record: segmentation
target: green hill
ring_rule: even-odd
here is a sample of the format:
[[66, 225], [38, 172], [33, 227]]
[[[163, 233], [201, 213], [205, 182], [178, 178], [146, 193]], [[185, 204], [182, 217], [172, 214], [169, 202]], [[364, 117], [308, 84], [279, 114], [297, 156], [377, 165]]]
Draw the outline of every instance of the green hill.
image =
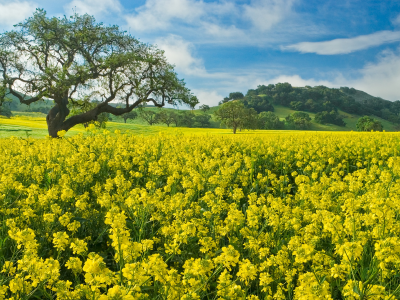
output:
[[[293, 87], [287, 83], [279, 83], [275, 85], [259, 86], [255, 89], [249, 89], [245, 96], [239, 92], [231, 93], [230, 96], [221, 101], [220, 104], [236, 99], [244, 102], [247, 108], [253, 108], [259, 113], [263, 111], [273, 111], [283, 122], [288, 115], [297, 111], [306, 112], [312, 118], [310, 130], [323, 131], [339, 131], [357, 130], [356, 125], [358, 119], [364, 115], [368, 115], [381, 122], [385, 131], [397, 131], [400, 126], [400, 101], [396, 101], [392, 102], [381, 98], [372, 96], [365, 92], [353, 88], [341, 87], [340, 89], [330, 88], [324, 86], [308, 87]], [[53, 105], [53, 101], [48, 99], [36, 102], [30, 105], [20, 104], [16, 97], [9, 95], [8, 97], [11, 101], [5, 103], [16, 115], [20, 115], [26, 112], [41, 112], [46, 114]], [[322, 124], [315, 121], [316, 114], [320, 112], [335, 110], [341, 117], [347, 126], [340, 126], [328, 123]], [[221, 106], [213, 106], [208, 111], [194, 110], [190, 112], [196, 116], [205, 115], [210, 115], [210, 119], [207, 127], [213, 128], [217, 128], [221, 127], [214, 114]], [[137, 118], [133, 120], [127, 120], [128, 123], [143, 125], [147, 124], [142, 118]], [[162, 108], [166, 111], [174, 111], [181, 115], [186, 111], [173, 108]], [[124, 122], [123, 118], [119, 116], [110, 116], [113, 122]], [[145, 110], [151, 110], [160, 113], [160, 109], [149, 105]], [[285, 124], [285, 129], [289, 129]]]
[[[253, 108], [258, 113], [265, 111], [272, 111], [282, 120], [290, 114], [297, 112], [305, 112], [312, 118], [310, 130], [356, 130], [356, 124], [358, 119], [363, 116], [369, 116], [378, 121], [383, 125], [384, 130], [391, 131], [397, 131], [400, 126], [400, 101], [390, 101], [377, 97], [372, 96], [362, 91], [357, 90], [353, 88], [343, 87], [339, 89], [322, 86], [316, 86], [294, 87], [287, 83], [280, 83], [276, 84], [264, 85], [259, 86], [255, 89], [249, 89], [245, 96], [240, 92], [232, 92], [218, 104], [221, 104], [234, 100], [242, 101], [247, 108]], [[344, 121], [347, 126], [342, 126]]]

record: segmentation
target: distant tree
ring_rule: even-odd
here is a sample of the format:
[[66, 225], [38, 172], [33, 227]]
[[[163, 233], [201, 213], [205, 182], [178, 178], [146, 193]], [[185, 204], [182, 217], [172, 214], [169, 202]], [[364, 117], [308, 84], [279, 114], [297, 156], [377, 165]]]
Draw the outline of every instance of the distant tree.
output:
[[124, 122], [125, 124], [127, 120], [130, 119], [132, 120], [137, 118], [138, 116], [137, 112], [132, 110], [133, 111], [131, 111], [127, 113], [122, 114], [121, 116], [124, 120]]
[[252, 96], [256, 96], [258, 95], [258, 91], [254, 89], [249, 89], [246, 94], [247, 97]]
[[275, 91], [278, 93], [288, 93], [292, 92], [293, 88], [290, 83], [284, 82], [286, 83], [277, 83], [275, 86]]
[[232, 99], [227, 98], [229, 97], [224, 97], [224, 99], [220, 101], [219, 101], [218, 105], [221, 105], [225, 103], [230, 101]]
[[234, 100], [243, 99], [244, 97], [243, 93], [239, 92], [233, 92], [229, 94], [229, 97], [225, 97], [222, 101], [220, 101], [218, 105], [221, 105], [230, 101]]
[[359, 131], [372, 131], [370, 130], [378, 131], [382, 131], [383, 129], [383, 127], [380, 121], [374, 119], [368, 116], [365, 116], [358, 119], [356, 126]]
[[251, 108], [245, 108], [243, 112], [243, 114], [242, 121], [240, 125], [240, 129], [243, 129], [254, 130], [258, 129], [258, 115], [255, 109]]
[[211, 127], [210, 121], [211, 117], [211, 115], [207, 114], [202, 114], [200, 115], [196, 115], [194, 119], [194, 127], [199, 127], [204, 128]]
[[142, 108], [139, 113], [141, 119], [142, 119], [148, 123], [149, 125], [153, 125], [158, 123], [157, 117], [157, 113], [151, 110], [149, 110]]
[[243, 93], [239, 92], [233, 92], [229, 94], [229, 98], [230, 100], [234, 100], [243, 99], [244, 97]]
[[180, 119], [180, 115], [174, 111], [170, 111], [169, 114], [170, 118], [177, 128], [179, 125]]
[[0, 106], [0, 115], [9, 118], [12, 116], [12, 113], [9, 107], [4, 105]]
[[194, 110], [196, 105], [199, 104], [199, 101], [197, 97], [196, 96], [192, 96], [188, 99], [187, 103], [192, 111], [193, 110]]
[[259, 118], [260, 128], [271, 130], [283, 129], [284, 127], [284, 121], [280, 121], [279, 117], [272, 112], [262, 112], [261, 114], [260, 112]]
[[179, 115], [179, 125], [183, 127], [187, 127], [191, 128], [194, 127], [195, 119], [195, 114], [189, 111], [181, 111]]
[[[265, 111], [274, 111], [274, 107], [273, 106], [267, 98], [271, 98], [267, 96], [260, 96], [256, 95], [258, 96], [247, 96], [242, 100], [247, 108], [252, 108], [258, 113]], [[272, 102], [272, 97], [271, 100]]]
[[198, 108], [205, 113], [210, 110], [210, 106], [209, 106], [205, 104], [202, 105]]
[[311, 119], [307, 113], [301, 112], [296, 112], [292, 114], [287, 116], [286, 119], [287, 124], [288, 122], [289, 127], [293, 128], [297, 130], [306, 130], [310, 128], [311, 124]]
[[157, 123], [161, 123], [166, 124], [169, 128], [170, 124], [171, 124], [175, 122], [175, 117], [172, 113], [174, 112], [170, 111], [167, 111], [163, 110], [157, 114], [156, 118]]
[[229, 127], [232, 127], [233, 131], [234, 135], [235, 134], [237, 130], [241, 125], [243, 122], [244, 117], [246, 109], [242, 101], [236, 100], [232, 101], [222, 104], [222, 106], [214, 113], [216, 117], [220, 120], [222, 124], [224, 124]]
[[290, 108], [294, 109], [292, 110], [300, 111], [304, 109], [304, 103], [301, 101], [291, 101], [290, 104]]
[[346, 126], [346, 124], [343, 120], [343, 117], [339, 115], [339, 114], [337, 111], [333, 110], [330, 112], [327, 111], [319, 112], [315, 115], [314, 119], [317, 123], [324, 124], [328, 124], [326, 123], [333, 124], [340, 126]]

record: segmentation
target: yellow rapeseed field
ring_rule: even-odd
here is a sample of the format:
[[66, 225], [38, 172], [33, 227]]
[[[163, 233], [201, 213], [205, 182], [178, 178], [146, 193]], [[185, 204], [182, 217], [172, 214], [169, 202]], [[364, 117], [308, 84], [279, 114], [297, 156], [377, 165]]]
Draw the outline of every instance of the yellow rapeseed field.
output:
[[396, 133], [304, 133], [260, 135], [204, 135], [162, 134], [144, 137], [104, 131], [97, 133], [78, 134], [68, 138], [35, 140], [18, 138], [0, 139], [0, 299], [86, 299], [90, 300], [175, 299], [296, 299], [301, 300], [324, 299], [400, 299], [400, 135]]

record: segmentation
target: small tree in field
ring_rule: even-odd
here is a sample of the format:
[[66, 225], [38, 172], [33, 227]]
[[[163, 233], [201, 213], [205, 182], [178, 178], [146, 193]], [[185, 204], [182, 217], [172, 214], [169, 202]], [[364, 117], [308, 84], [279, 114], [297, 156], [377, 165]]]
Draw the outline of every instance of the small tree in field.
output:
[[370, 130], [378, 131], [382, 131], [383, 129], [383, 127], [380, 121], [374, 119], [368, 116], [365, 116], [358, 119], [356, 126], [359, 131], [372, 131]]
[[124, 120], [124, 122], [125, 124], [128, 119], [132, 119], [132, 120], [137, 118], [138, 115], [137, 112], [133, 111], [130, 111], [130, 112], [122, 114], [121, 116]]
[[221, 106], [215, 113], [216, 117], [224, 124], [229, 127], [232, 127], [233, 131], [234, 135], [239, 127], [243, 124], [245, 116], [246, 116], [246, 109], [242, 101], [234, 100], [225, 103], [221, 105]]
[[167, 125], [169, 128], [170, 124], [171, 124], [175, 122], [175, 118], [174, 113], [173, 115], [171, 111], [167, 111], [163, 110], [164, 111], [159, 112], [156, 117], [158, 123], [162, 123]]
[[[172, 66], [167, 61], [162, 51], [153, 46], [141, 42], [122, 31], [116, 26], [105, 26], [101, 23], [96, 23], [92, 16], [76, 14], [70, 18], [48, 18], [44, 10], [39, 9], [28, 19], [16, 25], [17, 29], [0, 34], [0, 92], [0, 104], [9, 93], [19, 99], [20, 103], [28, 105], [48, 97], [54, 101], [54, 106], [49, 112], [46, 118], [49, 135], [57, 138], [57, 131], [67, 131], [76, 125], [96, 121], [101, 113], [120, 115], [127, 113], [143, 103], [151, 102], [155, 107], [162, 107], [166, 104], [187, 104], [192, 108], [199, 102], [185, 86], [184, 80], [179, 80]], [[103, 99], [89, 110], [71, 114], [71, 106], [78, 107], [84, 104], [78, 100], [85, 97], [91, 102], [96, 99]], [[118, 100], [124, 103], [123, 107], [115, 107], [109, 104]]]
[[12, 116], [12, 113], [9, 107], [5, 106], [0, 106], [0, 115], [9, 118]]
[[260, 113], [259, 118], [260, 128], [271, 130], [283, 129], [284, 127], [284, 121], [280, 121], [279, 117], [272, 112], [268, 111], [269, 112], [264, 112]]
[[150, 125], [153, 125], [158, 123], [159, 121], [157, 117], [157, 113], [151, 110], [141, 109], [140, 114], [140, 118], [141, 118], [145, 121]]
[[198, 108], [204, 113], [205, 113], [210, 110], [210, 106], [209, 106], [205, 104], [202, 105]]

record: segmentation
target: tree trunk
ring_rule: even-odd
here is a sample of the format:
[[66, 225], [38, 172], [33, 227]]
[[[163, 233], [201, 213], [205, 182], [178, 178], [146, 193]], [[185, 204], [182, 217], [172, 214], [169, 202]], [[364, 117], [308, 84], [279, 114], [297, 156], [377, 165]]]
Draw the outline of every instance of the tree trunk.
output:
[[118, 108], [111, 106], [105, 102], [101, 103], [94, 108], [86, 112], [76, 115], [72, 116], [67, 119], [70, 111], [67, 106], [68, 102], [68, 94], [61, 99], [53, 99], [56, 104], [49, 112], [46, 118], [48, 129], [49, 135], [54, 138], [58, 137], [57, 133], [63, 130], [67, 131], [76, 125], [80, 124], [84, 124], [92, 121], [96, 121], [99, 114], [104, 113], [102, 112], [110, 113], [116, 116], [119, 116], [130, 111], [142, 102], [139, 100], [129, 107], [123, 108]]
[[233, 128], [233, 134], [236, 134], [236, 131], [237, 129], [235, 125]]
[[49, 112], [47, 116], [46, 115], [46, 120], [48, 128], [48, 132], [50, 136], [54, 138], [58, 137], [57, 133], [62, 130], [66, 130], [62, 128], [65, 120], [68, 115], [69, 115], [70, 111], [67, 106], [68, 102], [68, 94], [66, 94], [60, 99], [54, 99], [55, 105]]

